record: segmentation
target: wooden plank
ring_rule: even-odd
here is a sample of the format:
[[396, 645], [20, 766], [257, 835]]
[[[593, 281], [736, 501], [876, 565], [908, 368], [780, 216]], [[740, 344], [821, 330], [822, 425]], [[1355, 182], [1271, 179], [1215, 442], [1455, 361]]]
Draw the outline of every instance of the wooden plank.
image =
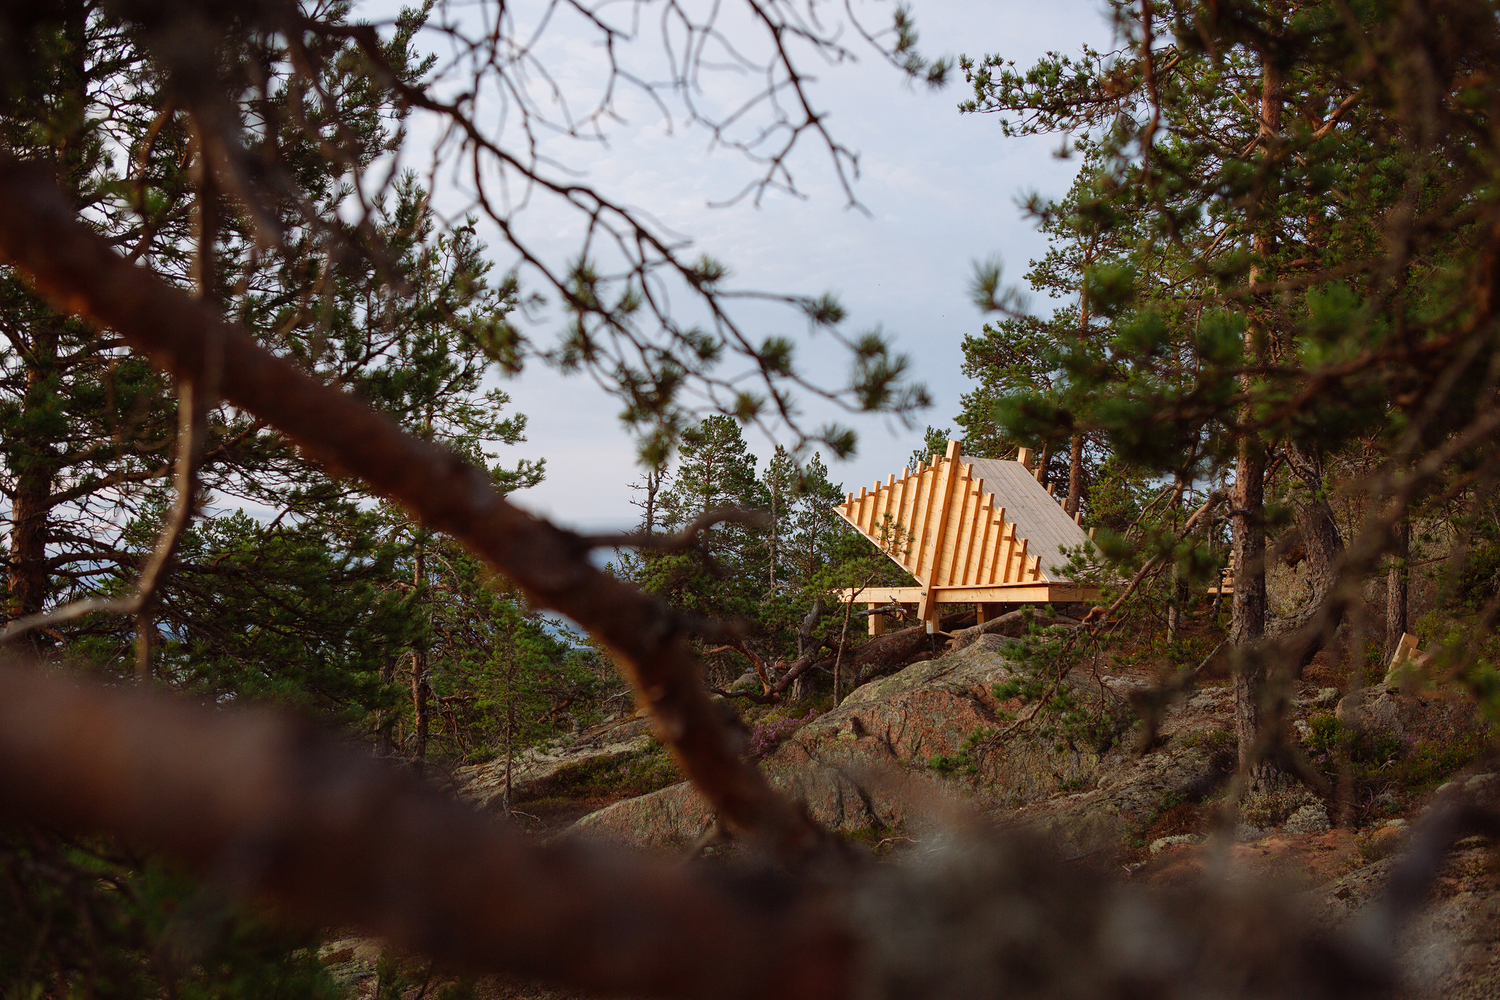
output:
[[942, 578], [942, 562], [945, 552], [946, 538], [959, 464], [959, 441], [949, 440], [946, 455], [935, 466], [934, 489], [936, 496], [937, 519], [928, 548], [929, 553], [927, 571], [927, 581], [936, 584], [947, 582]]
[[961, 477], [959, 484], [961, 492], [956, 509], [957, 519], [952, 555], [948, 562], [944, 583], [948, 585], [965, 582], [963, 575], [966, 568], [968, 553], [972, 546], [973, 536], [978, 526], [976, 518], [978, 501], [978, 493], [972, 490], [970, 480]]
[[841, 591], [841, 600], [862, 603], [875, 602], [879, 604], [898, 603], [909, 604], [922, 602], [924, 593], [930, 594], [935, 604], [1021, 603], [1046, 602], [1073, 603], [1100, 600], [1100, 587], [1043, 582], [1017, 583], [1005, 585], [938, 587], [875, 587]]
[[996, 573], [994, 575], [994, 582], [1001, 584], [1012, 582], [1011, 569], [1015, 548], [1017, 544], [1015, 523], [1007, 521], [1005, 527], [1001, 544], [998, 548]]
[[952, 508], [950, 514], [951, 544], [945, 542], [942, 581], [946, 586], [957, 582], [958, 565], [963, 557], [962, 545], [973, 527], [970, 507], [971, 503], [972, 463], [961, 463], [959, 467], [953, 490]]
[[1006, 508], [999, 506], [996, 511], [996, 521], [994, 529], [994, 542], [990, 556], [991, 564], [985, 582], [995, 584], [1004, 583], [1004, 560], [1006, 552], [1006, 546], [1011, 530], [1010, 524], [1006, 517]]
[[976, 582], [973, 572], [976, 551], [980, 551], [987, 518], [982, 480], [972, 480], [973, 496], [972, 511], [969, 516], [970, 522], [967, 543], [954, 583]]
[[[905, 489], [905, 479], [894, 477], [889, 487], [890, 495], [883, 513], [881, 524], [876, 526], [876, 532], [871, 538], [899, 564], [900, 560], [899, 544], [893, 547], [894, 537], [888, 534], [882, 535], [887, 526], [899, 535], [901, 519], [901, 504]], [[889, 514], [889, 520], [884, 516]]]
[[858, 603], [873, 603], [881, 605], [893, 603], [910, 604], [919, 601], [923, 587], [868, 587], [863, 589], [849, 588], [838, 591], [841, 604], [852, 600]]
[[922, 496], [922, 462], [911, 471], [905, 481], [903, 505], [903, 513], [901, 521], [902, 565], [910, 572], [915, 551], [916, 541], [914, 536], [917, 520], [921, 512]]
[[1063, 561], [1056, 555], [1060, 546], [1070, 550], [1089, 543], [1088, 536], [1077, 520], [1064, 511], [1054, 496], [1049, 496], [1028, 471], [1015, 462], [980, 459], [972, 459], [976, 475], [983, 476], [988, 485], [1009, 507], [1008, 519], [1017, 525], [1017, 534], [1028, 539], [1030, 552], [1042, 555], [1042, 575], [1049, 579], [1054, 566], [1060, 571], [1065, 568]]
[[938, 592], [937, 588], [929, 587], [922, 592], [918, 605], [917, 618], [924, 623], [929, 634], [936, 630], [937, 618]]
[[976, 525], [972, 547], [961, 583], [975, 583], [983, 580], [983, 569], [985, 548], [994, 518], [992, 499], [988, 493], [982, 490], [982, 485], [976, 512]]
[[867, 534], [870, 538], [878, 540], [886, 520], [890, 505], [894, 481], [894, 476], [891, 476], [880, 492], [871, 519], [871, 529]]
[[[882, 614], [871, 614], [868, 618], [868, 634], [872, 636], [876, 636], [884, 634], [886, 630], [886, 616]], [[879, 606], [872, 604], [871, 608]]]
[[1419, 638], [1411, 633], [1404, 633], [1397, 646], [1389, 665], [1388, 670], [1393, 670], [1409, 661], [1415, 659], [1419, 643]]
[[1027, 447], [1018, 448], [1016, 462], [1029, 471], [1032, 454], [1032, 450]]
[[913, 511], [912, 535], [913, 550], [909, 565], [910, 572], [922, 583], [931, 582], [923, 575], [922, 568], [927, 548], [933, 504], [938, 483], [937, 470], [919, 463], [917, 476], [918, 482]]
[[987, 500], [987, 517], [983, 544], [980, 550], [980, 564], [972, 578], [973, 582], [986, 584], [995, 582], [996, 557], [1000, 538], [1003, 533], [1005, 511], [1003, 507], [996, 507], [993, 494], [989, 494]]

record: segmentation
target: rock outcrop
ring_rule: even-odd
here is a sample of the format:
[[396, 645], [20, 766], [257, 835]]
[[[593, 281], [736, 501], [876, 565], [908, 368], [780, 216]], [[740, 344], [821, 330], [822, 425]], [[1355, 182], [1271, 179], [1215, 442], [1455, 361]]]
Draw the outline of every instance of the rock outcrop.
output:
[[[653, 746], [649, 721], [643, 717], [603, 725], [564, 744], [540, 748], [529, 748], [512, 759], [510, 781], [513, 799], [533, 798], [548, 794], [549, 788], [565, 782], [569, 775], [585, 767], [622, 759], [645, 752]], [[484, 764], [456, 769], [453, 777], [459, 797], [482, 808], [495, 808], [503, 802], [506, 786], [506, 763], [503, 757]]]
[[1426, 692], [1422, 695], [1405, 692], [1396, 686], [1383, 684], [1366, 687], [1350, 692], [1337, 703], [1335, 714], [1350, 730], [1363, 735], [1385, 734], [1413, 741], [1451, 742], [1476, 731], [1480, 723], [1471, 698]]
[[[966, 814], [1007, 812], [1007, 821], [1042, 826], [1069, 854], [1092, 851], [1147, 823], [1166, 799], [1209, 794], [1232, 766], [1210, 733], [1222, 724], [1223, 693], [1201, 695], [1174, 709], [1163, 731], [1168, 747], [1137, 757], [1124, 738], [1131, 718], [1124, 696], [1079, 670], [1046, 698], [1049, 705], [1069, 705], [1096, 722], [1081, 727], [1064, 711], [1001, 696], [1019, 673], [1004, 638], [990, 633], [939, 659], [920, 662], [856, 689], [841, 705], [802, 727], [764, 763], [771, 780], [804, 803], [816, 822], [841, 833], [875, 839], [915, 833]], [[713, 823], [713, 815], [695, 791], [685, 783], [607, 807], [580, 820], [570, 834], [656, 847], [679, 847], [696, 841]]]

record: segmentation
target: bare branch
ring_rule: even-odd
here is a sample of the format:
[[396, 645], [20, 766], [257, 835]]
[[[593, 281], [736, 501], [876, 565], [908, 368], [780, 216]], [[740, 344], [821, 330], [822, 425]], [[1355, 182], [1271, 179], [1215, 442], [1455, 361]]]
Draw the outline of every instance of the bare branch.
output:
[[402, 431], [394, 422], [351, 396], [317, 382], [294, 365], [265, 351], [240, 327], [226, 323], [215, 310], [122, 258], [78, 220], [45, 171], [7, 158], [0, 163], [0, 257], [16, 266], [55, 307], [114, 330], [163, 369], [188, 382], [205, 376], [212, 337], [221, 349], [223, 398], [265, 419], [330, 468], [362, 478], [375, 492], [405, 506], [431, 529], [448, 533], [513, 580], [533, 605], [558, 611], [584, 626], [606, 645], [656, 719], [658, 730], [690, 777], [736, 833], [786, 857], [843, 852], [841, 848], [737, 755], [738, 745], [699, 681], [699, 666], [680, 618], [657, 600], [600, 571], [588, 560], [588, 540], [514, 507], [493, 486], [487, 473], [447, 450]]
[[658, 535], [636, 532], [612, 535], [584, 536], [584, 541], [592, 548], [630, 548], [674, 551], [692, 548], [699, 534], [718, 524], [731, 523], [757, 527], [769, 527], [771, 522], [769, 514], [763, 511], [732, 507], [723, 507], [708, 511], [698, 517], [679, 533], [671, 535]]

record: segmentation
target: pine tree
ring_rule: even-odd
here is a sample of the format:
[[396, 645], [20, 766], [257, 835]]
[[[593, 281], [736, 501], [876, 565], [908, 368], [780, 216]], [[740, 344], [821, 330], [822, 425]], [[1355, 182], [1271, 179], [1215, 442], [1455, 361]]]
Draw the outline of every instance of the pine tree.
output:
[[[1053, 347], [1062, 391], [1017, 391], [995, 411], [996, 427], [1019, 438], [1066, 440], [1095, 433], [1121, 461], [1179, 484], [1216, 483], [1228, 471], [1236, 569], [1232, 633], [1236, 641], [1240, 752], [1261, 788], [1276, 780], [1266, 753], [1286, 669], [1260, 638], [1292, 641], [1292, 672], [1325, 643], [1358, 590], [1341, 537], [1326, 501], [1330, 471], [1347, 449], [1377, 447], [1391, 463], [1384, 476], [1410, 478], [1419, 450], [1434, 448], [1473, 419], [1473, 395], [1446, 378], [1487, 386], [1477, 358], [1488, 355], [1470, 303], [1484, 300], [1483, 233], [1466, 222], [1490, 211], [1481, 149], [1489, 97], [1474, 90], [1473, 68], [1495, 58], [1494, 26], [1484, 4], [1451, 9], [1427, 36], [1390, 8], [1364, 8], [1354, 20], [1342, 5], [1241, 2], [1209, 8], [1113, 4], [1123, 48], [1118, 58], [1050, 56], [1024, 72], [996, 57], [963, 62], [975, 94], [964, 110], [997, 114], [1008, 133], [1072, 132], [1089, 138], [1089, 164], [1070, 198], [1083, 217], [1101, 220], [1118, 245], [1084, 271], [1080, 294], [1102, 336]], [[1314, 585], [1297, 616], [1268, 620], [1264, 584], [1267, 531], [1286, 540], [1275, 513], [1284, 504], [1304, 547]], [[1431, 72], [1429, 90], [1413, 90], [1399, 51], [1452, 39]], [[979, 275], [980, 300], [998, 309], [998, 273]], [[1088, 232], [1066, 238], [1078, 260], [1086, 256]], [[1378, 527], [1358, 558], [1384, 544]], [[1174, 563], [1168, 539], [1158, 537], [1164, 564]]]

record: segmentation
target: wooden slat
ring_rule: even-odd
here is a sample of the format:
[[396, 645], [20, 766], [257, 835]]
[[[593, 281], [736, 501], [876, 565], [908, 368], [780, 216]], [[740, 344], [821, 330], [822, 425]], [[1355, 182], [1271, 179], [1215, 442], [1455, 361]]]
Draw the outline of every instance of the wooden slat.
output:
[[968, 564], [964, 574], [964, 583], [983, 582], [985, 550], [994, 518], [991, 496], [981, 488], [980, 500], [976, 514], [976, 528]]
[[[858, 492], [848, 493], [838, 511], [926, 586], [1011, 586], [1022, 584], [1063, 582], [1049, 576], [1054, 567], [1042, 564], [1059, 544], [1069, 546], [1082, 542], [1081, 517], [1062, 514], [1056, 486], [1039, 487], [1029, 453], [1021, 453], [1022, 463], [979, 459], [963, 460], [959, 443], [951, 441], [944, 452]], [[1008, 510], [1012, 493], [1017, 505], [1014, 515]], [[897, 543], [884, 531], [889, 526], [895, 530]], [[1003, 495], [1007, 506], [997, 506]]]
[[1015, 542], [1015, 525], [1006, 521], [1000, 543], [997, 547], [995, 571], [992, 575], [992, 582], [999, 584], [1010, 582], [1010, 569]]
[[851, 596], [858, 602], [874, 601], [879, 604], [900, 603], [909, 604], [920, 603], [924, 591], [932, 595], [936, 604], [1013, 603], [1026, 603], [1040, 601], [1081, 602], [1099, 600], [1101, 590], [1096, 587], [1042, 582], [963, 587], [940, 587], [870, 588], [852, 589], [841, 592], [841, 597], [847, 601]]
[[993, 579], [995, 549], [999, 536], [1003, 529], [1004, 508], [996, 508], [993, 494], [987, 494], [984, 533], [979, 550], [979, 563], [970, 579], [977, 583], [990, 583]]
[[1003, 548], [1006, 525], [1004, 507], [995, 509], [994, 520], [990, 534], [990, 540], [986, 547], [985, 557], [986, 563], [980, 576], [980, 582], [993, 584], [1001, 582], [1001, 572], [1003, 568], [999, 562]]
[[934, 462], [934, 481], [933, 485], [936, 514], [936, 520], [932, 530], [931, 540], [924, 545], [928, 558], [926, 580], [933, 584], [942, 584], [941, 571], [946, 544], [946, 538], [958, 470], [958, 443], [950, 440], [947, 455]]
[[957, 565], [962, 559], [962, 549], [968, 534], [972, 529], [972, 476], [968, 474], [973, 468], [969, 463], [957, 463], [958, 470], [953, 489], [953, 498], [950, 505], [949, 523], [944, 544], [943, 557], [943, 585], [952, 585], [961, 581], [956, 577]]
[[949, 585], [965, 582], [962, 574], [976, 525], [973, 508], [977, 507], [978, 494], [971, 489], [971, 480], [961, 476], [958, 486], [959, 495], [955, 504], [955, 514], [957, 518], [954, 533], [954, 546], [951, 558], [947, 562], [944, 584]]
[[921, 566], [924, 560], [937, 478], [935, 470], [920, 463], [916, 475], [918, 481], [915, 492], [911, 526], [913, 549], [909, 570], [920, 582], [927, 583], [921, 572]]
[[983, 481], [974, 481], [973, 508], [968, 517], [970, 524], [962, 559], [958, 566], [958, 570], [955, 583], [968, 583], [975, 582], [975, 577], [970, 573], [977, 547], [981, 545], [986, 519], [984, 507]]
[[922, 506], [922, 467], [920, 463], [907, 479], [907, 496], [902, 518], [903, 536], [905, 545], [902, 563], [909, 572], [917, 555], [917, 547], [916, 526]]
[[878, 538], [885, 523], [893, 492], [894, 476], [890, 476], [879, 494], [871, 520], [871, 530], [866, 534], [872, 538]]
[[908, 547], [907, 530], [908, 520], [907, 504], [910, 488], [910, 475], [908, 470], [903, 469], [902, 475], [897, 482], [897, 494], [892, 505], [893, 515], [892, 525], [896, 535], [886, 540], [886, 544], [895, 546], [898, 561], [904, 566]]
[[[1023, 568], [1027, 561], [1029, 540], [1024, 538], [1017, 538], [1016, 543], [1012, 551], [1012, 557], [1007, 566], [1007, 582], [1020, 582], [1024, 581]], [[1012, 526], [1012, 534], [1014, 534], [1014, 526]]]

